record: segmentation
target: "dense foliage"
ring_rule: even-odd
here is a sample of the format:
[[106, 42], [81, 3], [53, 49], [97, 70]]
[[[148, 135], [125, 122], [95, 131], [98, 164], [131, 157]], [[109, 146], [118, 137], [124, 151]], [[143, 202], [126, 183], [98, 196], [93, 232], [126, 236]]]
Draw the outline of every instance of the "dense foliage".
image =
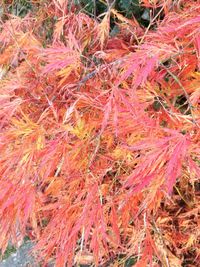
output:
[[[44, 267], [50, 260], [55, 260], [55, 266], [59, 267], [83, 264], [93, 264], [103, 266], [162, 266], [166, 267], [197, 266], [200, 261], [199, 200], [200, 150], [199, 146], [200, 140], [200, 5], [198, 1], [188, 0], [150, 0], [138, 1], [138, 12], [129, 14], [124, 5], [131, 6], [135, 1], [116, 1], [117, 9], [109, 2], [100, 1], [106, 8], [94, 15], [94, 9], [87, 10], [83, 1], [52, 0], [27, 1], [3, 1], [1, 8], [0, 41], [0, 81], [0, 246], [3, 255], [10, 241], [16, 245], [20, 245], [26, 235], [36, 242], [35, 252]], [[148, 24], [143, 23], [145, 10], [149, 12]], [[13, 11], [21, 7], [25, 7], [14, 15]]]

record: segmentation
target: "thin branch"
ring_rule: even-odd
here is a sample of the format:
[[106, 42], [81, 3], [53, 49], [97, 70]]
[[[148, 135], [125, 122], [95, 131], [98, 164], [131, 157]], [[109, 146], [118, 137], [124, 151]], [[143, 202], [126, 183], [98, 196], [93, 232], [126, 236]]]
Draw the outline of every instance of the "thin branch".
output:
[[146, 29], [146, 30], [139, 43], [140, 44], [143, 42], [151, 27], [156, 19], [157, 19], [164, 9], [166, 5], [166, 3], [164, 3], [162, 7], [158, 13], [156, 15], [150, 22], [147, 28]]
[[96, 69], [90, 72], [86, 75], [79, 81], [77, 85], [78, 85], [79, 88], [82, 84], [83, 85], [89, 80], [96, 76], [100, 71], [104, 71], [105, 70], [110, 66], [117, 65], [117, 64], [122, 62], [123, 59], [120, 59], [116, 60], [106, 65], [107, 64], [101, 65]]
[[169, 267], [170, 267], [170, 264], [168, 252], [166, 244], [162, 234], [160, 230], [157, 226], [155, 221], [153, 217], [153, 225], [152, 225], [160, 240], [162, 244], [163, 250], [162, 248], [163, 255], [165, 259], [166, 266]]
[[97, 9], [96, 4], [96, 0], [93, 0], [94, 14], [94, 19], [96, 20]]
[[192, 118], [193, 123], [195, 123], [199, 129], [199, 126], [196, 121], [193, 114], [193, 107], [188, 94], [186, 90], [177, 76], [172, 73], [167, 67], [165, 67], [163, 63], [160, 63], [160, 64], [167, 72], [175, 81], [180, 87], [183, 91], [187, 100], [189, 107]]
[[[17, 37], [16, 37], [12, 22], [13, 21], [10, 21], [12, 28], [12, 30], [13, 32], [10, 31], [9, 26], [8, 28], [6, 24], [4, 24], [7, 30], [11, 35], [20, 53], [21, 51], [22, 55], [23, 53], [24, 59], [27, 64], [35, 74], [36, 72], [34, 68], [31, 64], [27, 58], [27, 57], [23, 50], [20, 46], [17, 40]], [[4, 22], [0, 19], [2, 23]]]

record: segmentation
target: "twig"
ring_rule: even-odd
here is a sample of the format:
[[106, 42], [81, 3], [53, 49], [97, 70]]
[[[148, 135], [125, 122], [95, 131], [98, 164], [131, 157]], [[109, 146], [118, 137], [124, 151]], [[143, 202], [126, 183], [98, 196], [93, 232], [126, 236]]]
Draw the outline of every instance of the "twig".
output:
[[167, 247], [165, 241], [161, 232], [160, 231], [160, 230], [157, 226], [155, 221], [153, 217], [153, 227], [155, 231], [159, 237], [160, 240], [162, 244], [161, 245], [163, 248], [163, 250], [162, 250], [164, 258], [165, 258], [166, 264], [167, 267], [170, 267], [169, 254], [168, 256]]
[[192, 206], [184, 197], [177, 186], [174, 186], [174, 187], [181, 198], [188, 207], [191, 208]]
[[166, 3], [164, 3], [163, 6], [153, 19], [151, 20], [147, 28], [146, 29], [146, 30], [139, 43], [140, 44], [144, 41], [144, 37], [145, 38], [147, 34], [150, 29], [150, 28], [153, 24], [153, 23], [158, 17], [162, 12], [164, 10]]
[[[17, 40], [14, 30], [13, 26], [12, 21], [10, 21], [13, 33], [10, 31], [9, 27], [7, 27], [6, 23], [5, 26], [8, 31], [11, 35], [16, 45], [19, 50], [20, 53], [21, 51], [22, 55], [23, 53], [24, 59], [27, 64], [35, 74], [36, 72], [34, 68], [31, 64], [27, 58], [27, 57], [24, 52], [22, 48], [20, 46]], [[3, 24], [2, 20], [1, 21]]]
[[61, 170], [64, 163], [64, 156], [62, 156], [61, 160], [58, 165], [57, 168], [56, 172], [54, 176], [57, 177], [59, 174]]
[[105, 65], [101, 65], [96, 69], [92, 71], [86, 75], [79, 81], [77, 85], [79, 86], [77, 87], [79, 87], [84, 84], [89, 80], [93, 78], [95, 76], [101, 71], [106, 70], [106, 68], [110, 67], [108, 66], [117, 65], [119, 63], [121, 63], [123, 59], [118, 59], [106, 65], [104, 64]]
[[94, 19], [96, 20], [97, 9], [96, 4], [96, 0], [93, 0], [94, 12]]
[[165, 67], [163, 63], [160, 63], [160, 64], [167, 72], [175, 81], [180, 87], [183, 91], [187, 100], [189, 107], [192, 118], [193, 123], [195, 123], [199, 129], [199, 126], [196, 121], [195, 119], [192, 111], [193, 107], [188, 94], [186, 90], [180, 81], [178, 77], [171, 72], [167, 67]]
[[85, 232], [85, 228], [83, 225], [81, 237], [81, 241], [80, 250], [82, 254], [84, 242]]

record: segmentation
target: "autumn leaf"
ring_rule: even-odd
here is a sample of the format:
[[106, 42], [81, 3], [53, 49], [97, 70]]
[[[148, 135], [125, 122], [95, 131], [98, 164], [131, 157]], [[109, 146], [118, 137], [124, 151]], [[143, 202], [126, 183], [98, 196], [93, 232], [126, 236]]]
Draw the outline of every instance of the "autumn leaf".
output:
[[[0, 250], [4, 254], [9, 241], [18, 246], [26, 235], [32, 240], [38, 261], [44, 266], [53, 261], [56, 267], [71, 266], [79, 264], [88, 264], [98, 266], [123, 266], [133, 261], [135, 266], [170, 266], [193, 265], [198, 266], [200, 253], [199, 210], [200, 142], [200, 111], [199, 107], [200, 89], [199, 61], [200, 47], [200, 4], [196, 1], [146, 0], [139, 3], [137, 8], [141, 11], [136, 17], [127, 18], [126, 13], [118, 10], [118, 1], [105, 12], [104, 2], [97, 2], [95, 14], [95, 5], [89, 6], [80, 1], [53, 0], [55, 1], [31, 1], [31, 10], [24, 18], [10, 14], [14, 7], [9, 0], [4, 2], [5, 11], [0, 22], [0, 204]], [[150, 10], [150, 23], [142, 21], [142, 13], [146, 10]], [[99, 5], [103, 5], [104, 13], [98, 9]]]

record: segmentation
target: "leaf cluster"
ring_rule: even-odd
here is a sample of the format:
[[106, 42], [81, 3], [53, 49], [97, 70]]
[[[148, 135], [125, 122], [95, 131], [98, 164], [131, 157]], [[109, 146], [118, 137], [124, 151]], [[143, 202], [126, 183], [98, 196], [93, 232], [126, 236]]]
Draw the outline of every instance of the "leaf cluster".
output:
[[[31, 2], [31, 9], [26, 16], [16, 16], [9, 13], [10, 1], [4, 4], [4, 14], [1, 19], [0, 28], [0, 185], [0, 248], [3, 255], [10, 241], [17, 246], [27, 236], [36, 243], [35, 253], [42, 265], [55, 260], [55, 267], [84, 265], [109, 266], [126, 266], [133, 263], [135, 267], [159, 266], [197, 266], [200, 259], [199, 204], [200, 146], [200, 112], [199, 108], [200, 90], [200, 4], [194, 1], [150, 0], [140, 1], [143, 8], [152, 8], [152, 16], [148, 27], [143, 27], [134, 17], [128, 18], [113, 7], [107, 9], [101, 19], [81, 11], [74, 2], [65, 0], [41, 1], [35, 0]], [[114, 33], [110, 30], [112, 19], [118, 28]]]

